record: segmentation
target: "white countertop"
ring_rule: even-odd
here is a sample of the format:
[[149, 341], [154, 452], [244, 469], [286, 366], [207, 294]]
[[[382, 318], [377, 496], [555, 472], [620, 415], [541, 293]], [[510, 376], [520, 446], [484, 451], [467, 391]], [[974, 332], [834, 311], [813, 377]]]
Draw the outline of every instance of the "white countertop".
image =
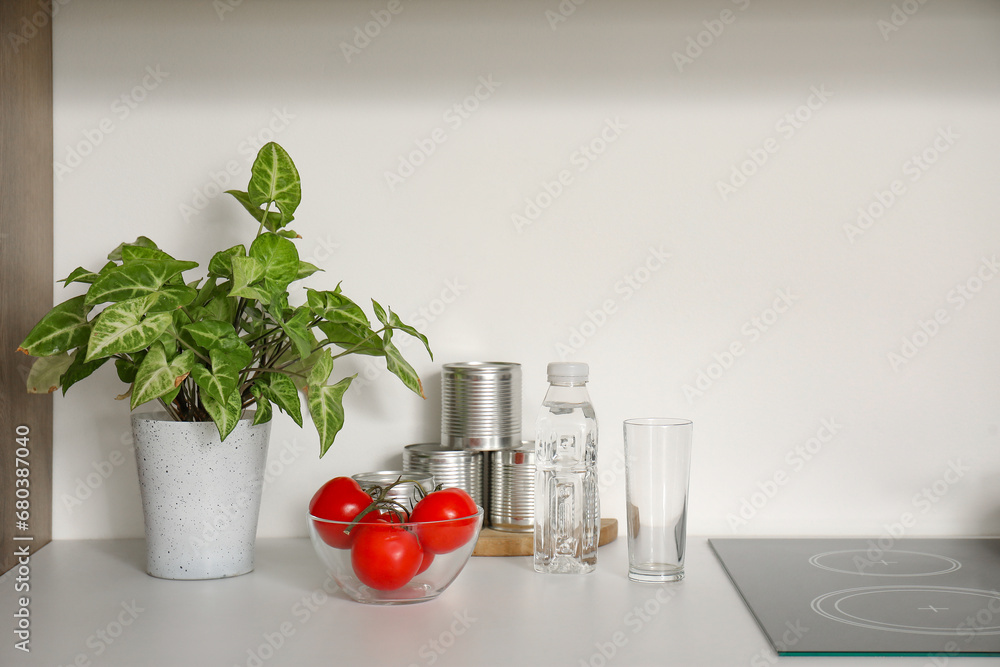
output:
[[[776, 657], [703, 537], [690, 537], [686, 579], [678, 584], [644, 585], [628, 581], [624, 538], [600, 549], [597, 572], [582, 576], [540, 575], [533, 571], [530, 558], [473, 558], [455, 583], [435, 601], [407, 606], [383, 607], [358, 604], [343, 596], [326, 576], [307, 539], [259, 539], [254, 573], [226, 580], [179, 582], [156, 579], [145, 574], [143, 540], [56, 541], [43, 548], [30, 559], [30, 654], [15, 649], [14, 616], [21, 593], [15, 592], [16, 571], [0, 579], [0, 616], [5, 629], [0, 635], [0, 665], [60, 666], [83, 665], [142, 667], [408, 666], [553, 665], [605, 667], [615, 665], [692, 665], [765, 667], [769, 665], [843, 667], [882, 665], [913, 667], [935, 664], [927, 657]], [[1000, 662], [987, 658], [969, 661], [977, 667]]]

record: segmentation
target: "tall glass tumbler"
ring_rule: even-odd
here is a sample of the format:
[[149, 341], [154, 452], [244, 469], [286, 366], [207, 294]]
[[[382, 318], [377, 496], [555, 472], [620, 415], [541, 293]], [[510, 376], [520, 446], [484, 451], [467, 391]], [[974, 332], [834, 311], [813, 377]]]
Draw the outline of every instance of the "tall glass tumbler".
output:
[[629, 579], [640, 582], [657, 583], [683, 580], [686, 536], [686, 523], [693, 424], [690, 420], [665, 418], [641, 418], [624, 420], [624, 444], [626, 464], [626, 500], [629, 570]]

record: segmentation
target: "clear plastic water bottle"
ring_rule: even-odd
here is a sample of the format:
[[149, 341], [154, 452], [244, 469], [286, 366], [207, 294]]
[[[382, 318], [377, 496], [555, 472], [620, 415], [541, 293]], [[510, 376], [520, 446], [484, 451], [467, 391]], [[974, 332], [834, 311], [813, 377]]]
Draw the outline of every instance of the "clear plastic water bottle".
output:
[[547, 368], [550, 385], [545, 396], [536, 429], [536, 473], [534, 551], [534, 570], [545, 573], [588, 573], [596, 567], [600, 520], [596, 464], [598, 436], [597, 419], [586, 387], [589, 371], [587, 363], [569, 362], [552, 362]]

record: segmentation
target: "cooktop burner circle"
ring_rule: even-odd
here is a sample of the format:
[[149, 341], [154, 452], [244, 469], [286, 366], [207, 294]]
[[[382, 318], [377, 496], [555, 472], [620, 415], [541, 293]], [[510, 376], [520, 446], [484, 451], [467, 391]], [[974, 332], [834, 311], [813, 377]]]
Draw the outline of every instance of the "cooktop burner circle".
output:
[[870, 629], [915, 634], [959, 636], [969, 638], [979, 635], [1000, 635], [1000, 592], [986, 590], [929, 586], [883, 586], [846, 589], [825, 594], [814, 599], [811, 604], [812, 609], [819, 614], [837, 622]]
[[888, 577], [912, 577], [942, 575], [961, 569], [961, 563], [951, 558], [919, 552], [896, 550], [877, 551], [871, 550], [841, 550], [816, 554], [809, 559], [810, 564], [818, 568], [834, 572], [854, 575]]

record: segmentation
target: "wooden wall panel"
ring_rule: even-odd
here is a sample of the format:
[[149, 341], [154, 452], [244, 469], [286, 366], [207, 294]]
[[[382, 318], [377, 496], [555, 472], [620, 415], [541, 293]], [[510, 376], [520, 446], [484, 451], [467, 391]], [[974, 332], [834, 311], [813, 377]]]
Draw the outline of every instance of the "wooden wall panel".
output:
[[[16, 564], [15, 548], [29, 544], [32, 552], [52, 539], [52, 396], [27, 395], [24, 382], [32, 359], [14, 351], [32, 326], [52, 305], [53, 282], [52, 61], [51, 16], [43, 9], [49, 4], [31, 0], [1, 0], [0, 5], [0, 201], [0, 573]], [[18, 526], [15, 505], [18, 436], [27, 432], [30, 516], [27, 529]]]

